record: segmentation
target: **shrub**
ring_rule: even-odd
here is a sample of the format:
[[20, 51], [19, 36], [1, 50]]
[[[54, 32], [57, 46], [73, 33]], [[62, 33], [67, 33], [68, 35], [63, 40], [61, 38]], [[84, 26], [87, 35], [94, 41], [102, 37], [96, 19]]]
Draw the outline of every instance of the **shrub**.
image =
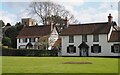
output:
[[11, 39], [8, 37], [3, 37], [2, 42], [3, 45], [6, 46], [11, 46]]
[[3, 56], [58, 56], [58, 51], [56, 50], [57, 51], [53, 50], [42, 50], [28, 49], [21, 49], [7, 48], [2, 48], [2, 52]]

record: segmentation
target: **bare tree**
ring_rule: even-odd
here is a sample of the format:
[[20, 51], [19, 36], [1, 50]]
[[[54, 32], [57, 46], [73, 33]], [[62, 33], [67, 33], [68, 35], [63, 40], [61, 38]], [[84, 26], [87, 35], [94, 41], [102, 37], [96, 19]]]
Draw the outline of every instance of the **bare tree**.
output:
[[52, 15], [56, 15], [61, 17], [62, 18], [68, 17], [69, 22], [72, 23], [77, 23], [78, 22], [71, 13], [67, 10], [66, 10], [64, 6], [51, 2], [32, 2], [29, 7], [30, 14], [35, 15], [38, 17], [39, 17], [39, 21], [44, 24], [46, 24], [47, 18], [47, 17], [51, 17]]

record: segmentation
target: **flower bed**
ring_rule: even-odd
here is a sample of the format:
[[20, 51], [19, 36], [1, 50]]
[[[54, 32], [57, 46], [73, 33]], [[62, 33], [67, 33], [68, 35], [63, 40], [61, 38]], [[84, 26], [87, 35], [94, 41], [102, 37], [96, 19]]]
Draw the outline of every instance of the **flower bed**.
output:
[[92, 62], [63, 62], [65, 63], [61, 63], [64, 64], [92, 64]]

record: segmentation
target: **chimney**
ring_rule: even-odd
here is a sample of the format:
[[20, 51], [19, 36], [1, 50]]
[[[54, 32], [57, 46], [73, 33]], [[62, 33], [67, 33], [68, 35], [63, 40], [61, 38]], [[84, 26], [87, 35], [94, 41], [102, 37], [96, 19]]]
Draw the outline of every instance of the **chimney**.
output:
[[68, 20], [66, 16], [64, 20], [65, 27], [69, 26], [68, 25]]
[[108, 17], [108, 22], [112, 22], [113, 17], [111, 16], [111, 12]]
[[51, 30], [52, 31], [54, 27], [54, 22], [52, 22], [54, 21], [50, 22]]
[[51, 25], [51, 21], [47, 21], [46, 24], [47, 25]]

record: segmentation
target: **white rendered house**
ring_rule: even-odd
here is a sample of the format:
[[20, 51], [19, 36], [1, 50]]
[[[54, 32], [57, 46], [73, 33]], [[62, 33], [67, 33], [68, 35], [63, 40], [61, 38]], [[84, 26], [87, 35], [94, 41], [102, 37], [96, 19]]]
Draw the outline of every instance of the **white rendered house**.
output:
[[51, 48], [57, 40], [58, 38], [58, 33], [55, 26], [52, 24], [48, 25], [45, 25], [35, 26], [27, 26], [22, 29], [17, 37], [17, 49], [24, 48], [29, 48], [29, 47], [33, 49], [39, 49], [39, 51], [42, 47], [43, 43], [47, 50], [49, 47]]
[[62, 46], [61, 52], [62, 56], [119, 56], [120, 54], [120, 27], [117, 26], [116, 23], [112, 21], [112, 17], [110, 13], [108, 17], [108, 22], [93, 23], [83, 24], [77, 24], [69, 25], [67, 28], [63, 29], [60, 35], [61, 37], [62, 43], [61, 47]]

